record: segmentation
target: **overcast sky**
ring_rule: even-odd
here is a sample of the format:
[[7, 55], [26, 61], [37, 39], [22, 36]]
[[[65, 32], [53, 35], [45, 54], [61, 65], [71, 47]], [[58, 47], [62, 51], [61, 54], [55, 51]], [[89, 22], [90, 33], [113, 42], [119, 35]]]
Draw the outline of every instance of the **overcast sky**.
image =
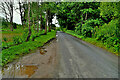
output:
[[[19, 10], [17, 10], [15, 11], [15, 10], [13, 11], [13, 22], [17, 23], [17, 24], [21, 24], [20, 14], [19, 14]], [[0, 15], [1, 17], [4, 17], [4, 13], [2, 13], [1, 9], [0, 9]], [[18, 7], [18, 4], [15, 4], [16, 7]], [[16, 11], [18, 11], [16, 12]], [[18, 13], [17, 13], [18, 12]]]
[[[16, 12], [14, 9], [13, 14], [13, 22], [18, 23], [16, 24], [21, 24], [21, 20], [20, 16], [19, 12], [20, 14], [19, 10], [20, 9], [16, 10]], [[59, 27], [59, 25], [54, 23], [58, 23], [57, 18], [56, 20], [56, 16], [55, 16], [52, 21], [52, 23], [56, 25], [56, 27]], [[1, 10], [0, 8], [0, 16], [3, 17], [4, 17], [4, 15]], [[19, 5], [17, 4], [14, 5], [17, 7], [19, 7]]]

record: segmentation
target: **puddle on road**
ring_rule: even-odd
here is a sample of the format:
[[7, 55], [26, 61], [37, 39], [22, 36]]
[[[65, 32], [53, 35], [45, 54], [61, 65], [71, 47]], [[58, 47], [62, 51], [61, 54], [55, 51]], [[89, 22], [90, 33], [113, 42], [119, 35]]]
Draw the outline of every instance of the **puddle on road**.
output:
[[38, 69], [38, 67], [33, 65], [26, 65], [22, 67], [21, 66], [20, 71], [21, 75], [28, 75], [29, 78], [32, 74], [34, 74], [36, 69]]
[[47, 51], [44, 47], [43, 48], [39, 48], [40, 52], [40, 54], [44, 55]]
[[19, 77], [17, 78], [22, 77], [29, 78], [30, 77], [35, 73], [38, 68], [38, 66], [33, 64], [28, 64], [30, 65], [12, 65], [8, 67], [3, 68], [2, 73], [3, 77], [7, 78], [8, 76], [14, 78]]

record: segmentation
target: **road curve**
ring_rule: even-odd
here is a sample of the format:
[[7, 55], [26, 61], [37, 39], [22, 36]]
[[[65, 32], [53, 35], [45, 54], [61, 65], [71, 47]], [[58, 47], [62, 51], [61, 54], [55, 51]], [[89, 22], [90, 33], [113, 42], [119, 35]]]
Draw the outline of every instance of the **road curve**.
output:
[[58, 76], [56, 77], [63, 78], [118, 78], [118, 57], [113, 54], [110, 53], [102, 49], [90, 44], [83, 41], [72, 36], [62, 32], [57, 32], [57, 42], [58, 46], [57, 48], [57, 52], [60, 56], [59, 66], [61, 66], [58, 69]]

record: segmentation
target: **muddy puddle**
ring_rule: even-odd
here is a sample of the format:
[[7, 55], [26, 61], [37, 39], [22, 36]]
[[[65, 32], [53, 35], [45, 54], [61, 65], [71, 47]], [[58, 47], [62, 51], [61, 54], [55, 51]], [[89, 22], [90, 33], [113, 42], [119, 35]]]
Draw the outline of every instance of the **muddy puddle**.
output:
[[[30, 78], [36, 72], [38, 68], [39, 67], [38, 64], [34, 64], [35, 62], [29, 64], [28, 60], [24, 65], [24, 62], [21, 63], [21, 62], [17, 62], [17, 63], [11, 63], [7, 65], [4, 68], [2, 68], [1, 73], [2, 73], [2, 76], [3, 78]], [[47, 52], [46, 48], [42, 47], [41, 48], [38, 48], [38, 50], [35, 50], [39, 52], [35, 52], [35, 54], [37, 54], [40, 53], [40, 55], [36, 55], [36, 56], [45, 55], [46, 52]], [[26, 59], [22, 61], [26, 61], [26, 59], [29, 59], [30, 62], [33, 62], [30, 60], [30, 57], [31, 59], [35, 60], [35, 59], [33, 59], [34, 53], [32, 57], [32, 54], [30, 54], [31, 56], [28, 55], [29, 58], [27, 58], [27, 56], [26, 56]], [[27, 63], [28, 62], [28, 64]], [[42, 57], [43, 57], [43, 56]], [[21, 58], [22, 59], [22, 58]]]
[[20, 58], [21, 59], [16, 60], [11, 63], [7, 64], [8, 65], [1, 69], [0, 72], [1, 74], [2, 72], [2, 78], [48, 78], [53, 76], [54, 70], [56, 67], [57, 62], [56, 61], [56, 44], [55, 39], [51, 44], [49, 43], [46, 45], [42, 47], [37, 49], [29, 54]]
[[39, 47], [40, 54], [44, 55], [47, 51], [44, 47], [40, 48]]
[[12, 65], [6, 66], [2, 69], [2, 77], [5, 78], [19, 78], [17, 77], [21, 78], [19, 77], [24, 78], [28, 78], [32, 76], [36, 71], [38, 68], [38, 66], [34, 64], [26, 64], [28, 65], [24, 64], [26, 65], [22, 64], [16, 64], [14, 65], [13, 63]]

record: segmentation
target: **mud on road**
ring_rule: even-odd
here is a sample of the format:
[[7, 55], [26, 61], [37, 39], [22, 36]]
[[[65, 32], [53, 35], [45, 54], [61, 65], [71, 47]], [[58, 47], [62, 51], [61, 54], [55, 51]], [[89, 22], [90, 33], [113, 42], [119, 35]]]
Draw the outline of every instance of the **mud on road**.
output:
[[2, 78], [51, 78], [55, 76], [56, 72], [55, 69], [56, 71], [55, 67], [56, 68], [58, 63], [58, 59], [56, 53], [57, 48], [56, 45], [56, 39], [53, 40], [48, 43], [43, 47], [38, 49], [32, 53], [29, 54], [23, 57], [18, 60], [13, 62], [13, 63], [8, 64], [7, 67], [3, 68], [2, 71]]

